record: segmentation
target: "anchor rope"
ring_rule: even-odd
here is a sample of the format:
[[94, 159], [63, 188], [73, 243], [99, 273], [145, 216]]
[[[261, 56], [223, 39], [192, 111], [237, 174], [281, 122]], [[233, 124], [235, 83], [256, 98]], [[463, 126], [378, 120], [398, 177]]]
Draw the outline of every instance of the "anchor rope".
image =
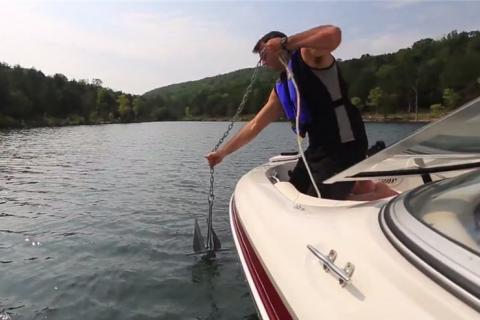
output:
[[287, 52], [282, 52], [284, 53], [279, 56], [279, 60], [284, 67], [286, 71], [288, 79], [292, 81], [294, 88], [296, 92], [296, 109], [297, 107], [296, 114], [295, 125], [296, 137], [298, 149], [305, 166], [310, 179], [318, 197], [321, 198], [321, 195], [317, 185], [312, 174], [304, 153], [302, 146], [302, 139], [303, 139], [300, 135], [300, 128], [299, 123], [301, 107], [301, 103], [300, 94], [297, 83], [296, 83], [293, 72], [290, 68], [287, 61]]

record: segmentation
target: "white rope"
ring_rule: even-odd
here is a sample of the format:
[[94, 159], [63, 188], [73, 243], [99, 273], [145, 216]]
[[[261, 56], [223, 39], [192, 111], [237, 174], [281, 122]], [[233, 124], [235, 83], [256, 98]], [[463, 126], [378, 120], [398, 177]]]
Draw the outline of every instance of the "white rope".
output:
[[307, 171], [310, 179], [313, 185], [318, 197], [321, 198], [321, 195], [319, 190], [314, 179], [307, 161], [304, 154], [302, 146], [302, 138], [300, 135], [300, 118], [301, 104], [300, 93], [296, 81], [295, 82], [293, 71], [289, 69], [286, 51], [279, 55], [279, 60], [285, 68], [287, 75], [288, 79], [292, 81], [294, 88], [296, 92], [296, 122], [295, 126], [298, 149]]

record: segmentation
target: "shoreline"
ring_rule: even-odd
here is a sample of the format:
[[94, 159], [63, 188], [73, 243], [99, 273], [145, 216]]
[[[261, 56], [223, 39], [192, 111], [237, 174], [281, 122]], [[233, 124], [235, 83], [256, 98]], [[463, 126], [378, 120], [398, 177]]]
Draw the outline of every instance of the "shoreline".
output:
[[[153, 121], [149, 120], [139, 121], [88, 121], [76, 119], [45, 119], [29, 121], [20, 120], [12, 121], [9, 123], [0, 123], [0, 130], [17, 129], [23, 129], [47, 127], [59, 127], [83, 125], [95, 125], [116, 124], [121, 123], [125, 124], [130, 123], [155, 122], [162, 122], [166, 121], [173, 122], [177, 121], [208, 122], [229, 122], [233, 120], [228, 117], [205, 118], [201, 117], [192, 117], [175, 120], [171, 120]], [[382, 115], [372, 114], [366, 114], [362, 115], [362, 118], [365, 123], [426, 123], [433, 122], [441, 118], [444, 115], [435, 115], [428, 113], [423, 113], [417, 115], [417, 120], [414, 119], [414, 115], [398, 114], [393, 114], [386, 117]], [[234, 122], [245, 122], [251, 120], [254, 115], [245, 115], [240, 117]], [[283, 118], [275, 122], [286, 122]]]
[[[414, 114], [406, 115], [408, 114], [392, 114], [386, 117], [382, 115], [374, 114], [363, 114], [362, 118], [365, 123], [427, 123], [436, 121], [445, 115], [434, 115], [430, 113], [418, 113], [416, 121]], [[222, 122], [231, 121], [231, 118], [226, 117], [212, 118], [193, 118], [179, 120], [182, 121], [203, 121]], [[255, 115], [245, 115], [239, 117], [238, 121], [248, 121], [252, 119]], [[276, 122], [281, 122], [287, 120], [281, 119]]]
[[418, 120], [412, 119], [402, 119], [398, 118], [386, 119], [375, 119], [367, 118], [363, 117], [364, 124], [365, 123], [428, 123], [433, 122], [437, 120], [437, 118], [433, 119], [416, 119]]

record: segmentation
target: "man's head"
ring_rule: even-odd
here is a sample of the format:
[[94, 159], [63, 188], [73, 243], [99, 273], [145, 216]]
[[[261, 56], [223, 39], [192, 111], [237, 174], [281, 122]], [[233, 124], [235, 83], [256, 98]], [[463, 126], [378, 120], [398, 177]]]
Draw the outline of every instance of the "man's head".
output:
[[[278, 59], [278, 51], [272, 54], [270, 50], [263, 51], [264, 48], [267, 42], [273, 39], [287, 37], [284, 33], [277, 31], [271, 31], [258, 40], [252, 51], [255, 53], [259, 53], [261, 57], [263, 64], [270, 69], [281, 71], [283, 70], [283, 66]], [[269, 52], [269, 56], [266, 55], [267, 52]]]
[[258, 40], [252, 51], [254, 52], [252, 53], [260, 53], [261, 51], [262, 46], [271, 39], [276, 38], [282, 38], [287, 36], [283, 33], [279, 31], [271, 31], [266, 34], [261, 38]]

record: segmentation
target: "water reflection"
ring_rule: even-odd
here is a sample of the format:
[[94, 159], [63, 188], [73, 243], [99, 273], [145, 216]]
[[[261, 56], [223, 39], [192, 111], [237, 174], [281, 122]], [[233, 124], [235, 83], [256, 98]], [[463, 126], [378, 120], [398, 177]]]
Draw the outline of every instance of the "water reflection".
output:
[[202, 258], [198, 259], [197, 263], [192, 267], [192, 282], [205, 288], [205, 301], [209, 306], [209, 311], [207, 316], [203, 317], [198, 317], [195, 319], [204, 320], [208, 319], [210, 320], [221, 319], [221, 314], [220, 310], [217, 305], [215, 297], [215, 287], [216, 279], [219, 275], [219, 265], [220, 261], [215, 259]]

